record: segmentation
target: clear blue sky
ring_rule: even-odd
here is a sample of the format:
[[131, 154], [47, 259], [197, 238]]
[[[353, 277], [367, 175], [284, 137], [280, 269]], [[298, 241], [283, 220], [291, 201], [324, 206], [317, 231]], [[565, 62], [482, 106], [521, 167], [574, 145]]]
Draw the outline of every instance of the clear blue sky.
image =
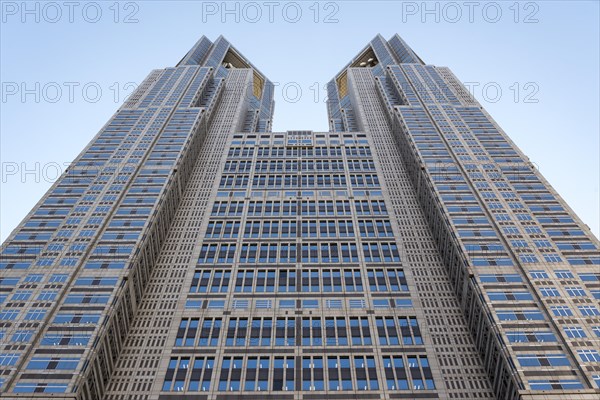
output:
[[[0, 155], [3, 164], [0, 197], [0, 236], [3, 241], [51, 185], [58, 171], [74, 158], [116, 110], [128, 92], [128, 83], [140, 83], [152, 69], [174, 66], [203, 33], [213, 41], [221, 33], [273, 81], [277, 82], [274, 130], [308, 129], [328, 130], [323, 85], [379, 32], [386, 38], [398, 32], [428, 64], [450, 67], [462, 82], [473, 82], [474, 94], [597, 236], [600, 230], [599, 201], [600, 142], [599, 137], [599, 2], [579, 1], [491, 2], [476, 2], [472, 9], [461, 2], [395, 2], [389, 1], [283, 2], [228, 3], [226, 14], [222, 2], [162, 1], [137, 1], [115, 5], [114, 1], [78, 2], [70, 9], [62, 3], [30, 2], [24, 11], [21, 2], [2, 2], [0, 79], [2, 83]], [[287, 87], [287, 101], [282, 89]]]

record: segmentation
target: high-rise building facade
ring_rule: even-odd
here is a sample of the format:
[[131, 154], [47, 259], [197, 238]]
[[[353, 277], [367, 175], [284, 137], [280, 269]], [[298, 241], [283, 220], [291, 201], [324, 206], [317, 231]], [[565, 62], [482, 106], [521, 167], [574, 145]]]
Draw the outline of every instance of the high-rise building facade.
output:
[[274, 85], [222, 36], [213, 43], [203, 36], [175, 67], [152, 72], [2, 245], [0, 264], [0, 398], [125, 399], [582, 399], [597, 399], [600, 394], [600, 243], [447, 67], [427, 66], [398, 35], [387, 41], [377, 35], [328, 85], [329, 132], [295, 131], [271, 132]]

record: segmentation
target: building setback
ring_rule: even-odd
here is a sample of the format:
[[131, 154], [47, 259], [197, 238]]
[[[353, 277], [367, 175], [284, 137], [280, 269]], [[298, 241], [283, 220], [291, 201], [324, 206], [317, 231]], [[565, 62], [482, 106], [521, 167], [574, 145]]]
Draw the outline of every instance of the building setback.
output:
[[427, 66], [397, 34], [388, 41], [378, 35], [327, 84], [330, 132], [297, 131], [271, 132], [274, 85], [222, 36], [213, 43], [203, 36], [175, 67], [152, 71], [3, 244], [0, 257], [0, 398], [213, 400], [240, 399], [597, 399], [600, 394], [600, 243], [583, 223], [447, 67]]

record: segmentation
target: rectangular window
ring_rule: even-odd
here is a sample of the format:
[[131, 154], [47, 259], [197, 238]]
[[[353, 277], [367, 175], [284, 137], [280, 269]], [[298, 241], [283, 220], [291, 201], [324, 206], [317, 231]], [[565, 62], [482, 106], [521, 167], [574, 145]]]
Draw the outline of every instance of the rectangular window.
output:
[[570, 364], [566, 356], [562, 354], [552, 354], [534, 355], [529, 354], [525, 355], [517, 355], [517, 359], [522, 367], [537, 367], [544, 366], [542, 367], [553, 366], [569, 366]]
[[349, 319], [350, 333], [353, 346], [354, 345], [371, 345], [372, 341], [369, 326], [369, 322], [367, 317], [350, 317]]
[[600, 362], [600, 353], [596, 350], [585, 349], [583, 350], [577, 350], [577, 353], [583, 362]]
[[408, 345], [423, 344], [420, 329], [418, 325], [416, 317], [393, 317], [376, 317], [376, 324], [378, 335], [380, 345]]
[[555, 336], [552, 332], [548, 331], [528, 331], [508, 331], [506, 334], [508, 339], [510, 343], [529, 342], [533, 343], [544, 342], [556, 342], [557, 340]]
[[273, 325], [272, 318], [267, 318], [254, 317], [252, 320], [250, 330], [250, 346], [271, 346], [271, 338], [273, 330]]
[[0, 367], [5, 367], [14, 366], [19, 358], [21, 356], [17, 353], [0, 353]]
[[192, 293], [223, 293], [227, 292], [231, 276], [231, 271], [222, 269], [205, 269], [201, 270], [196, 270], [194, 274], [189, 292]]
[[320, 317], [303, 317], [302, 320], [302, 346], [323, 346], [323, 338], [322, 321]]
[[221, 370], [218, 387], [218, 391], [239, 391], [241, 388], [241, 377], [243, 369], [243, 357], [224, 357], [221, 366]]
[[348, 346], [348, 329], [345, 317], [325, 317], [325, 330], [326, 346]]
[[294, 346], [296, 342], [295, 340], [296, 334], [296, 322], [295, 318], [291, 317], [279, 317], [276, 319], [275, 334], [275, 346]]
[[231, 318], [228, 324], [226, 334], [226, 339], [225, 346], [247, 346], [248, 322], [248, 318]]
[[67, 384], [59, 383], [48, 382], [44, 383], [34, 383], [20, 382], [15, 385], [13, 392], [16, 393], [65, 393], [68, 385]]
[[75, 370], [79, 362], [79, 358], [59, 357], [54, 357], [50, 358], [46, 357], [32, 357], [26, 368], [28, 370]]
[[357, 390], [361, 391], [366, 390], [379, 390], [377, 375], [377, 369], [376, 369], [374, 357], [370, 356], [354, 356], [354, 366], [356, 377], [356, 386]]
[[388, 390], [403, 390], [410, 389], [414, 390], [435, 389], [431, 371], [426, 356], [397, 356], [383, 356], [383, 362]]
[[583, 384], [577, 380], [572, 380], [559, 379], [555, 380], [528, 380], [531, 390], [559, 390], [580, 389], [584, 388]]
[[353, 382], [351, 374], [351, 370], [350, 357], [344, 356], [327, 356], [327, 370], [328, 374], [329, 390], [335, 391], [344, 390], [346, 391], [353, 390]]
[[319, 356], [313, 357], [302, 357], [302, 391], [321, 391], [325, 390], [324, 379], [324, 372], [323, 357]]
[[83, 346], [87, 345], [92, 335], [81, 333], [83, 334], [47, 334], [42, 338], [41, 345], [46, 346]]
[[276, 391], [290, 391], [294, 390], [295, 374], [294, 358], [290, 356], [290, 357], [274, 357], [273, 370], [272, 385], [271, 390]]
[[13, 335], [11, 339], [11, 342], [18, 343], [26, 343], [30, 342], [33, 336], [34, 331], [26, 330], [17, 330]]

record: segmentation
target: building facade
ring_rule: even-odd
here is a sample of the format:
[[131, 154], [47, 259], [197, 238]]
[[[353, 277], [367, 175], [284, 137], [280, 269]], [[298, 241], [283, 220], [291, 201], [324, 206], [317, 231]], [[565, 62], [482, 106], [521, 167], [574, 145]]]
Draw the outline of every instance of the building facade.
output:
[[597, 399], [600, 394], [600, 243], [448, 68], [426, 65], [398, 35], [387, 41], [378, 35], [328, 83], [329, 132], [295, 131], [271, 132], [274, 85], [222, 36], [213, 43], [203, 36], [175, 67], [152, 72], [2, 245], [0, 264], [0, 398], [139, 399]]

